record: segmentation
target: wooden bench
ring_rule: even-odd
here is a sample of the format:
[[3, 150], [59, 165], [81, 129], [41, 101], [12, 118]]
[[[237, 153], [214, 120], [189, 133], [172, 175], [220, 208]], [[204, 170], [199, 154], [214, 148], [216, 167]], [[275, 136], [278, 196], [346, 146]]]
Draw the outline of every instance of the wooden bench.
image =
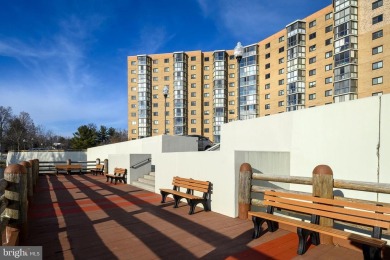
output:
[[69, 165], [55, 165], [56, 171], [57, 176], [59, 172], [62, 171], [66, 171], [66, 173], [70, 175], [72, 171], [76, 171], [79, 172], [80, 175], [81, 173], [82, 166], [79, 164], [73, 164]]
[[[381, 249], [386, 245], [386, 241], [381, 240], [383, 229], [390, 229], [390, 207], [379, 206], [356, 202], [328, 199], [320, 198], [311, 196], [272, 191], [265, 191], [263, 204], [267, 206], [266, 212], [249, 212], [254, 224], [254, 231], [253, 238], [258, 238], [261, 233], [261, 226], [265, 221], [268, 227], [268, 231], [273, 232], [278, 229], [278, 223], [296, 226], [299, 239], [298, 254], [300, 255], [305, 253], [307, 240], [310, 235], [310, 240], [312, 244], [317, 245], [320, 243], [319, 233], [348, 240], [355, 244], [363, 245], [363, 253], [365, 259], [380, 259]], [[324, 217], [343, 222], [372, 227], [372, 233], [371, 237], [345, 231], [331, 227], [320, 226], [319, 221], [320, 217]], [[282, 209], [311, 215], [311, 223], [290, 218], [285, 216], [274, 215], [275, 209]]]
[[104, 165], [102, 164], [97, 165], [95, 166], [97, 167], [90, 169], [90, 171], [92, 175], [96, 175], [100, 174], [103, 175]]
[[115, 186], [118, 180], [124, 182], [122, 183], [126, 183], [127, 169], [119, 168], [115, 168], [113, 174], [106, 174], [107, 182], [110, 180], [110, 182], [111, 184], [114, 180], [115, 182]]
[[[209, 205], [210, 201], [210, 182], [206, 181], [202, 181], [191, 179], [176, 177], [174, 177], [172, 183], [174, 189], [159, 189], [162, 196], [161, 204], [165, 202], [166, 198], [169, 194], [173, 195], [174, 201], [175, 201], [174, 208], [177, 208], [181, 199], [185, 198], [190, 207], [189, 213], [190, 215], [194, 213], [195, 208], [197, 204], [202, 203], [205, 211], [209, 211], [210, 209]], [[194, 191], [198, 192], [203, 193], [202, 197], [194, 195]], [[185, 193], [181, 191], [181, 188], [186, 189]]]

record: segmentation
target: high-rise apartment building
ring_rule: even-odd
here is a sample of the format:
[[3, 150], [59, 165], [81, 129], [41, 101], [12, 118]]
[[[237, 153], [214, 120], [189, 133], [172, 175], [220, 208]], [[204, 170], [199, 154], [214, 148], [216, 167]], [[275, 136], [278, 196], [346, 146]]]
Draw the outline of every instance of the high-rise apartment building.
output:
[[[390, 70], [385, 68], [390, 65], [390, 2], [381, 0], [334, 0], [333, 4], [303, 19], [292, 22], [282, 30], [259, 42], [244, 46], [244, 52], [238, 66], [232, 50], [218, 50], [211, 52], [194, 51], [132, 56], [128, 58], [128, 109], [129, 139], [142, 138], [167, 133], [173, 135], [184, 135], [197, 134], [206, 136], [219, 143], [221, 125], [238, 119], [242, 120], [362, 98], [374, 95], [390, 93], [390, 75], [384, 72]], [[169, 92], [166, 98], [163, 94], [163, 87], [169, 87]]]

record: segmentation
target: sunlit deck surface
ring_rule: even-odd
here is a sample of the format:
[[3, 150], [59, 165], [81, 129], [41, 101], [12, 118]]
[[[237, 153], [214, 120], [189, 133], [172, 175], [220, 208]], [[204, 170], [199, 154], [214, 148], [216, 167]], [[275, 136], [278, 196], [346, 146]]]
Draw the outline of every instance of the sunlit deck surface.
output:
[[205, 212], [199, 207], [194, 215], [188, 215], [189, 207], [183, 202], [180, 207], [174, 210], [172, 201], [164, 204], [160, 203], [161, 196], [129, 185], [121, 184], [113, 185], [105, 182], [105, 176], [83, 175], [51, 175], [41, 176], [29, 211], [29, 237], [21, 245], [43, 246], [44, 259], [209, 259], [363, 259], [362, 253], [355, 250], [326, 245], [312, 246], [304, 256], [297, 256], [297, 235], [281, 229], [273, 233], [267, 233], [255, 240], [251, 239], [253, 225], [251, 221], [231, 218], [212, 212]]

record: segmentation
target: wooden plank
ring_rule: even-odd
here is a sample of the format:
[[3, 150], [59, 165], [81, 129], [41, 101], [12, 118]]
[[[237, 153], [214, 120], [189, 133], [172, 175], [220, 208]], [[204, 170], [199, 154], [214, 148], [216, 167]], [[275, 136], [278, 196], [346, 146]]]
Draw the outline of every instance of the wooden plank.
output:
[[385, 246], [387, 242], [383, 240], [364, 236], [328, 227], [321, 226], [298, 220], [288, 218], [267, 213], [263, 212], [248, 212], [249, 215], [258, 217], [274, 221], [285, 224], [303, 228], [328, 235], [330, 235], [338, 238], [345, 239], [357, 242], [371, 246], [381, 248]]
[[342, 200], [338, 200], [322, 198], [315, 197], [308, 195], [292, 193], [278, 192], [269, 190], [264, 192], [264, 194], [276, 196], [281, 197], [287, 197], [297, 199], [310, 201], [325, 204], [340, 206], [357, 208], [363, 210], [368, 210], [382, 213], [386, 213], [390, 214], [390, 207], [379, 206], [351, 201]]
[[316, 209], [329, 212], [340, 213], [347, 215], [362, 217], [362, 223], [363, 225], [366, 219], [381, 220], [386, 222], [384, 223], [390, 222], [390, 215], [385, 215], [380, 213], [358, 210], [351, 208], [347, 208], [337, 207], [329, 205], [313, 203], [309, 202], [294, 200], [286, 198], [275, 197], [267, 195], [264, 198], [265, 204], [269, 203], [266, 201], [273, 201], [285, 204], [298, 206], [311, 209]]
[[184, 198], [193, 199], [201, 199], [201, 200], [204, 198], [197, 196], [181, 192], [169, 189], [160, 189], [161, 191], [176, 195], [178, 195]]

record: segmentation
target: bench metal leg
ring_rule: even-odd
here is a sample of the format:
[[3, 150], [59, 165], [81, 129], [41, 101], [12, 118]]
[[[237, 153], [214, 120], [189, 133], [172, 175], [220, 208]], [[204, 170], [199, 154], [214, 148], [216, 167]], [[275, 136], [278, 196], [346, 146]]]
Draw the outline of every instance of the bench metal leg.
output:
[[162, 196], [162, 198], [161, 203], [165, 203], [165, 202], [167, 195], [168, 195], [170, 194], [163, 191], [160, 191], [160, 192]]
[[381, 250], [379, 248], [371, 247], [367, 245], [363, 245], [363, 250], [364, 260], [378, 260], [382, 259], [381, 256]]
[[307, 248], [308, 237], [310, 236], [310, 243], [314, 245], [318, 245], [320, 244], [320, 240], [319, 233], [301, 228], [298, 227], [297, 229], [297, 233], [299, 240], [298, 251], [296, 252], [300, 255], [304, 254], [306, 252]]
[[260, 237], [261, 229], [262, 224], [265, 222], [265, 219], [254, 216], [252, 216], [252, 221], [254, 225], [254, 232], [252, 237], [255, 239], [256, 238]]
[[173, 195], [173, 197], [175, 202], [173, 208], [178, 208], [179, 203], [181, 199], [181, 197], [176, 195]]

